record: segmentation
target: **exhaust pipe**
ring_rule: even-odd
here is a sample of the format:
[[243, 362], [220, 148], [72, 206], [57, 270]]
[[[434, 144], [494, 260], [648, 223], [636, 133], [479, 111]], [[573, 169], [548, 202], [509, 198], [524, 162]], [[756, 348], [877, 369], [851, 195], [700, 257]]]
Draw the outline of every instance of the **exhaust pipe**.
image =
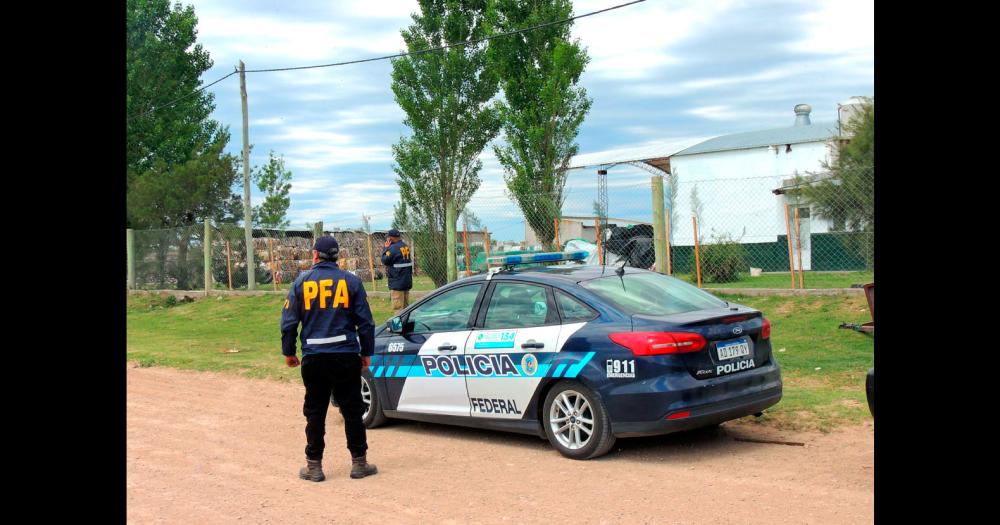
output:
[[764, 414], [761, 412], [756, 412], [758, 413], [752, 414], [756, 417], [760, 417]]

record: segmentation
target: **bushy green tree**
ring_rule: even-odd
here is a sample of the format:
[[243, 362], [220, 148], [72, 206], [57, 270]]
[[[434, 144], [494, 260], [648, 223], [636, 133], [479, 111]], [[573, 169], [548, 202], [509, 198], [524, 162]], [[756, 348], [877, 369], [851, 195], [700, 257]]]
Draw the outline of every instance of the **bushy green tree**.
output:
[[[206, 90], [192, 94], [201, 84], [200, 76], [213, 65], [209, 55], [197, 41], [197, 19], [192, 6], [170, 5], [169, 0], [127, 0], [127, 81], [126, 85], [127, 139], [127, 190], [130, 197], [146, 188], [157, 187], [164, 201], [154, 209], [136, 207], [137, 203], [149, 201], [146, 196], [130, 199], [126, 225], [141, 228], [185, 225], [223, 212], [232, 192], [218, 192], [219, 187], [231, 188], [235, 181], [234, 157], [223, 152], [229, 138], [228, 130], [209, 117], [214, 108], [213, 95]], [[149, 179], [164, 177], [170, 180], [169, 184]]]
[[[126, 226], [136, 228], [177, 228], [149, 246], [137, 246], [137, 252], [155, 251], [162, 283], [169, 271], [176, 279], [178, 288], [195, 287], [201, 274], [187, 262], [193, 239], [200, 237], [195, 224], [207, 219], [219, 220], [230, 216], [236, 202], [232, 189], [237, 177], [236, 158], [224, 152], [229, 136], [228, 130], [209, 117], [214, 108], [213, 95], [207, 91], [195, 92], [202, 84], [201, 75], [213, 65], [208, 53], [197, 41], [197, 19], [192, 6], [170, 5], [169, 0], [127, 0], [126, 5], [126, 125], [126, 181], [127, 187]], [[167, 255], [173, 245], [178, 251], [172, 268], [167, 268]]]
[[[555, 235], [553, 220], [561, 216], [569, 160], [579, 151], [575, 139], [592, 102], [578, 83], [589, 59], [580, 41], [571, 39], [572, 23], [564, 23], [490, 40], [490, 57], [500, 77], [505, 101], [500, 112], [505, 144], [493, 147], [498, 160], [503, 165], [508, 192], [519, 207], [541, 243], [551, 244]], [[572, 17], [572, 2], [568, 0], [540, 0], [529, 2], [518, 0], [495, 0], [490, 9], [490, 21], [498, 32], [508, 32]]]
[[825, 173], [813, 173], [806, 177], [797, 177], [792, 190], [787, 191], [790, 197], [806, 201], [817, 216], [832, 221], [834, 229], [855, 233], [850, 244], [853, 249], [863, 252], [869, 268], [873, 268], [874, 256], [874, 98], [867, 98], [857, 114], [844, 124], [844, 140], [839, 142], [836, 156], [831, 163], [824, 163]]
[[290, 223], [286, 217], [287, 211], [290, 206], [290, 199], [289, 195], [291, 186], [292, 172], [286, 169], [283, 156], [276, 157], [272, 150], [267, 164], [254, 171], [253, 178], [259, 190], [265, 194], [264, 201], [259, 205], [254, 207], [254, 221], [257, 225], [269, 228], [282, 229], [287, 227]]
[[[392, 148], [401, 200], [405, 205], [425, 267], [437, 286], [457, 277], [455, 234], [457, 215], [466, 205], [480, 185], [480, 152], [497, 134], [499, 126], [497, 105], [492, 100], [498, 89], [497, 75], [488, 63], [485, 46], [457, 46], [444, 50], [425, 52], [419, 51], [447, 44], [459, 44], [484, 38], [490, 32], [485, 20], [487, 0], [419, 0], [420, 12], [412, 15], [413, 23], [401, 33], [410, 55], [392, 60], [392, 88], [395, 99], [405, 114], [404, 124], [412, 130], [410, 136], [404, 137]], [[439, 266], [445, 269], [444, 275], [434, 273]], [[420, 243], [432, 243], [421, 251]]]

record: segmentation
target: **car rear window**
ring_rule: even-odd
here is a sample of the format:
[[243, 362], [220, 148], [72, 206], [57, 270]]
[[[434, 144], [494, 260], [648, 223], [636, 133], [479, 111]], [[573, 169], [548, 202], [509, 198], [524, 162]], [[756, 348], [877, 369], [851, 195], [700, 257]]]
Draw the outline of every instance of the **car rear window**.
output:
[[681, 313], [704, 309], [721, 308], [726, 307], [726, 303], [692, 285], [675, 278], [656, 273], [627, 273], [621, 277], [614, 275], [581, 282], [581, 286], [593, 292], [629, 314], [666, 315]]

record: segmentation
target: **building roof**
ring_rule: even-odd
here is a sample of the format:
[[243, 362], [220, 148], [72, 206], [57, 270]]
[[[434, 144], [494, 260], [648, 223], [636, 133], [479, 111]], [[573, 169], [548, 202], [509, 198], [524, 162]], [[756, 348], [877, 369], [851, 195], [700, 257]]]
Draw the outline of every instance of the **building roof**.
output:
[[702, 142], [678, 152], [674, 156], [682, 156], [713, 152], [748, 149], [770, 146], [814, 142], [824, 142], [839, 135], [836, 121], [830, 122], [819, 122], [808, 125], [791, 126], [719, 136]]
[[[598, 218], [594, 216], [562, 216], [560, 220], [580, 221], [578, 222], [588, 221], [592, 221]], [[608, 222], [626, 222], [636, 224], [640, 224], [651, 225], [651, 223], [639, 220], [631, 219], [623, 219], [619, 218], [607, 217]], [[588, 225], [584, 224], [585, 228]]]
[[571, 159], [569, 169], [579, 169], [593, 167], [606, 167], [618, 164], [644, 163], [655, 168], [669, 172], [669, 157], [684, 149], [697, 144], [705, 139], [698, 138], [671, 140], [631, 147], [620, 148], [577, 155]]

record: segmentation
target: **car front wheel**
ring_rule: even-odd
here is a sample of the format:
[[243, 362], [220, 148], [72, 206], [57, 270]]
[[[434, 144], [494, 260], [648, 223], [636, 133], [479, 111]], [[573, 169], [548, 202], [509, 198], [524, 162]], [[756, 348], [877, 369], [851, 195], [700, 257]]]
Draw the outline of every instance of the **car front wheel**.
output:
[[543, 425], [548, 440], [560, 453], [569, 458], [583, 460], [601, 456], [607, 453], [616, 441], [612, 434], [610, 421], [601, 401], [590, 389], [575, 381], [557, 384], [547, 395], [543, 408]]

